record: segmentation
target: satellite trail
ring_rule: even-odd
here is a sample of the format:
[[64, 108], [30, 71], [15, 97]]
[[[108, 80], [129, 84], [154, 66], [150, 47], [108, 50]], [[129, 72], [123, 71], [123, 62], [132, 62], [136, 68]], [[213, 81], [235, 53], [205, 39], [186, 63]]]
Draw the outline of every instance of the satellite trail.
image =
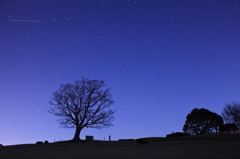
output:
[[55, 45], [59, 50], [66, 54], [67, 52], [57, 45]]
[[40, 20], [18, 20], [12, 19], [14, 20], [9, 20], [7, 21], [14, 22], [29, 22], [38, 23], [42, 21]]

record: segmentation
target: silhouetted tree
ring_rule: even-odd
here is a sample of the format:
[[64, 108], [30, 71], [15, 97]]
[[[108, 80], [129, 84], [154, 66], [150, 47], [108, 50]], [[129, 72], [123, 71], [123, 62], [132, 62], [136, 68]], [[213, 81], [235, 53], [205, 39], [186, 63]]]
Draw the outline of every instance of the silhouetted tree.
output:
[[240, 103], [238, 102], [231, 102], [233, 103], [229, 103], [225, 105], [222, 112], [222, 116], [226, 124], [227, 123], [233, 123], [237, 125], [239, 128], [240, 126]]
[[223, 120], [221, 116], [208, 110], [203, 108], [199, 109], [195, 108], [187, 115], [185, 123], [183, 127], [183, 131], [186, 133], [188, 133], [194, 135], [199, 134], [203, 134], [209, 132], [211, 132], [215, 130], [217, 132], [219, 129], [222, 124], [223, 126]]
[[49, 112], [56, 116], [60, 117], [59, 122], [63, 127], [68, 128], [75, 128], [75, 134], [73, 140], [77, 141], [80, 140], [80, 133], [83, 128], [98, 128], [98, 129], [106, 127], [112, 126], [111, 122], [114, 118], [115, 111], [108, 109], [114, 102], [112, 99], [112, 96], [109, 89], [102, 90], [105, 85], [104, 81], [94, 80], [89, 80], [86, 78], [82, 78], [82, 80], [75, 81], [73, 84], [69, 84], [61, 85], [59, 89], [52, 94], [52, 100], [48, 101], [51, 105]]

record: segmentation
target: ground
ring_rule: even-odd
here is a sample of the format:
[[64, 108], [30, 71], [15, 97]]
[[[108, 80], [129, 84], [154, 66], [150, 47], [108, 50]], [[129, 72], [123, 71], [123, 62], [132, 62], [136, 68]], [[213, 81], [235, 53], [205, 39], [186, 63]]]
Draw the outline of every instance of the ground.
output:
[[28, 159], [26, 158], [37, 159], [54, 159], [52, 158], [63, 159], [67, 158], [70, 159], [113, 159], [130, 159], [134, 158], [139, 159], [160, 159], [158, 158], [167, 159], [174, 159], [178, 158], [189, 159], [209, 159], [211, 158], [224, 159], [228, 158], [235, 159], [239, 158], [239, 154], [238, 149], [240, 145], [240, 138], [221, 138], [214, 136], [208, 136], [207, 138], [203, 137], [193, 139], [183, 138], [174, 138], [170, 139], [160, 138], [146, 138], [149, 142], [145, 144], [140, 144], [135, 141], [96, 141], [80, 143], [73, 143], [65, 142], [61, 143], [39, 144], [32, 144], [9, 146], [5, 146], [0, 148], [0, 159], [17, 159], [21, 158]]

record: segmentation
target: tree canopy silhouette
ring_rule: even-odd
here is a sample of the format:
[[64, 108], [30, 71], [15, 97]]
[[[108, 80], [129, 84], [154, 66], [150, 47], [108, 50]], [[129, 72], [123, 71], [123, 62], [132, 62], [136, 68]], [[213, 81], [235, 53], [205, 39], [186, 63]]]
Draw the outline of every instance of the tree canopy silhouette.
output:
[[194, 135], [199, 134], [203, 134], [209, 132], [211, 132], [215, 130], [217, 132], [219, 129], [222, 124], [223, 126], [223, 120], [221, 116], [208, 110], [203, 108], [199, 109], [195, 108], [187, 115], [185, 123], [183, 127], [183, 131], [186, 133], [188, 133]]
[[231, 102], [233, 103], [229, 103], [225, 105], [222, 112], [222, 116], [226, 124], [227, 123], [233, 123], [237, 125], [239, 128], [240, 126], [240, 103], [238, 102]]
[[112, 126], [111, 122], [114, 118], [115, 110], [108, 109], [114, 102], [111, 94], [109, 89], [102, 89], [105, 85], [104, 81], [98, 80], [89, 80], [86, 78], [82, 78], [82, 80], [78, 80], [71, 84], [67, 84], [61, 85], [59, 89], [52, 94], [52, 98], [49, 102], [51, 106], [49, 112], [61, 118], [58, 119], [61, 126], [65, 128], [75, 128], [75, 134], [73, 140], [80, 140], [80, 134], [83, 128], [98, 128], [98, 129], [106, 127]]

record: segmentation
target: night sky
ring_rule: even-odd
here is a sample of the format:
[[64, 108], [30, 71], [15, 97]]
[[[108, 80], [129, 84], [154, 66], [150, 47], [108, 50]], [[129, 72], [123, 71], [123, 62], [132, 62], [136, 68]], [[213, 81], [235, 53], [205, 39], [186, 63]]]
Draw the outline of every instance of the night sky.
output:
[[55, 116], [47, 112], [50, 106], [48, 102], [51, 98], [53, 92], [57, 90], [61, 84], [71, 83], [82, 78], [103, 80], [107, 84], [106, 88], [110, 88], [115, 102], [111, 108], [117, 110], [112, 127], [100, 130], [96, 129], [84, 129], [81, 134], [81, 138], [85, 140], [85, 135], [93, 135], [95, 139], [105, 140], [110, 134], [113, 140], [128, 138], [153, 137], [164, 137], [169, 133], [182, 131], [186, 116], [193, 108], [206, 108], [221, 115], [221, 111], [226, 103], [240, 100], [240, 1], [236, 0], [157, 0], [20, 0], [0, 0], [0, 7], [0, 144], [7, 145], [14, 144], [31, 143], [48, 140], [49, 142], [72, 139], [74, 134], [74, 129], [64, 129], [60, 127]]

